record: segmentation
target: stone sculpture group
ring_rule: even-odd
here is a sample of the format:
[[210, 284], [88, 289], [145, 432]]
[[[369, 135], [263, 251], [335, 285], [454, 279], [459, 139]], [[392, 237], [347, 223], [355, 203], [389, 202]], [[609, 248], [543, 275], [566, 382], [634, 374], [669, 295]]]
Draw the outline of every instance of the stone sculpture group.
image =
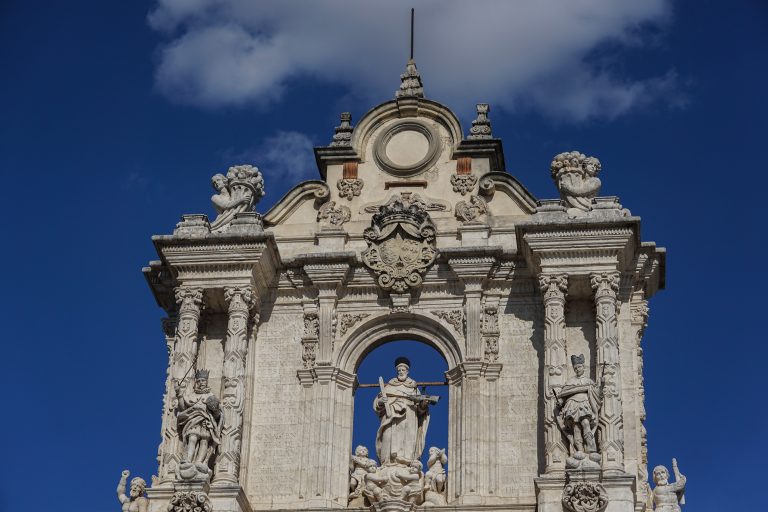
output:
[[350, 484], [349, 507], [374, 507], [386, 502], [399, 503], [406, 508], [416, 505], [446, 505], [445, 491], [447, 458], [444, 449], [433, 447], [429, 449], [428, 469], [425, 473], [420, 459], [424, 449], [429, 420], [429, 405], [436, 403], [438, 398], [420, 394], [415, 381], [408, 376], [410, 365], [408, 359], [401, 357], [395, 361], [397, 376], [385, 383], [380, 379], [381, 390], [373, 401], [373, 407], [381, 422], [376, 437], [376, 451], [381, 467], [370, 456], [366, 446], [357, 446], [350, 462]]

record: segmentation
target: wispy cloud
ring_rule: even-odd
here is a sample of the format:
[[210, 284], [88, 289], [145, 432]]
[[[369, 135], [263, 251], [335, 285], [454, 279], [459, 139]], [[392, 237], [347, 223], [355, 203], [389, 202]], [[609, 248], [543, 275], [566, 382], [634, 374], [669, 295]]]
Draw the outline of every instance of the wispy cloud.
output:
[[293, 131], [279, 131], [265, 138], [258, 147], [240, 151], [226, 151], [223, 156], [226, 161], [232, 165], [257, 162], [260, 170], [266, 178], [291, 183], [316, 178], [317, 172], [313, 151], [314, 143], [308, 136], [302, 133]]
[[[658, 99], [665, 99], [678, 85], [673, 71], [659, 76], [623, 76], [589, 62], [589, 54], [605, 43], [635, 49], [647, 43], [640, 27], [663, 24], [669, 15], [669, 0], [618, 2], [614, 0], [490, 0], [464, 2], [425, 0], [418, 3], [417, 62], [424, 77], [426, 95], [460, 109], [468, 101], [487, 101], [507, 109], [533, 108], [555, 117], [576, 120], [617, 116]], [[405, 60], [408, 34], [407, 13], [412, 3], [401, 0], [379, 2], [360, 0], [330, 0], [325, 2], [230, 0], [159, 0], [149, 17], [149, 24], [168, 38], [160, 50], [156, 77], [158, 89], [175, 101], [206, 107], [250, 105], [268, 106], [280, 100], [289, 81], [307, 77], [343, 86], [349, 94], [368, 102], [379, 101], [392, 96]]]

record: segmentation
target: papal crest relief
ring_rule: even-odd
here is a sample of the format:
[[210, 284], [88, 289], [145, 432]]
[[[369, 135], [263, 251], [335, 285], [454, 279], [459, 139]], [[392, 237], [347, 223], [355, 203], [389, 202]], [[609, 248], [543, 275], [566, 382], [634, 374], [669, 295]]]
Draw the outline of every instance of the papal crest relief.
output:
[[436, 229], [426, 209], [426, 205], [418, 194], [403, 193], [393, 196], [379, 208], [379, 212], [372, 216], [371, 226], [364, 231], [363, 236], [369, 248], [362, 253], [362, 259], [365, 265], [377, 274], [379, 286], [386, 290], [390, 290], [396, 293], [404, 293], [421, 285], [423, 276], [436, 259], [435, 239]]

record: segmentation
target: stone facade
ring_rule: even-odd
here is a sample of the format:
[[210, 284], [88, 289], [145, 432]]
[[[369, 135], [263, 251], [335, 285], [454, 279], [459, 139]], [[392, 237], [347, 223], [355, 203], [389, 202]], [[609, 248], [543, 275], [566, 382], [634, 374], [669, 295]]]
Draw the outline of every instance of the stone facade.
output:
[[[349, 498], [352, 416], [357, 367], [369, 350], [392, 339], [416, 339], [432, 345], [447, 361], [449, 428], [445, 479], [429, 485], [442, 496], [432, 506], [454, 510], [572, 510], [641, 511], [652, 498], [648, 477], [641, 339], [648, 315], [647, 301], [664, 285], [665, 251], [640, 238], [640, 221], [611, 197], [598, 197], [600, 161], [573, 151], [556, 156], [551, 169], [560, 199], [538, 201], [506, 170], [501, 141], [491, 136], [487, 105], [480, 104], [472, 136], [465, 137], [455, 115], [447, 107], [423, 97], [422, 81], [411, 61], [396, 98], [370, 110], [353, 128], [346, 113], [330, 145], [314, 149], [321, 179], [300, 183], [263, 215], [253, 211], [265, 188], [257, 168], [240, 165], [214, 177], [216, 220], [210, 223], [205, 215], [184, 215], [173, 234], [152, 237], [159, 258], [143, 270], [156, 299], [168, 316], [163, 325], [170, 355], [158, 458], [160, 471], [146, 492], [153, 512], [197, 502], [203, 511], [346, 509]], [[187, 482], [177, 473], [187, 462], [178, 426], [179, 403], [174, 390], [192, 386], [196, 369], [207, 369], [209, 392], [220, 398], [221, 434], [206, 477]], [[574, 375], [570, 357], [583, 354], [585, 378], [594, 383], [597, 448], [593, 465], [574, 472], [568, 462], [574, 456], [573, 425], [564, 427], [562, 417], [579, 424], [578, 404], [563, 405], [562, 390], [579, 400], [588, 393], [566, 388]], [[393, 498], [370, 505], [375, 509], [410, 510], [414, 503]], [[241, 186], [245, 201], [235, 202], [235, 186]]]

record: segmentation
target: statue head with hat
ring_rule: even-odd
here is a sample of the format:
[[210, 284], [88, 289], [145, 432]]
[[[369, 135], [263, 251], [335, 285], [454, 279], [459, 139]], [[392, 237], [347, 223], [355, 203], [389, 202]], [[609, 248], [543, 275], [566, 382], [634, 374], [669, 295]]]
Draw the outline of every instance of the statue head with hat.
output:
[[397, 372], [397, 379], [403, 383], [408, 377], [408, 373], [410, 366], [410, 361], [405, 357], [398, 357], [395, 361], [395, 368]]
[[576, 355], [571, 355], [571, 360], [572, 366], [577, 377], [581, 377], [584, 373], [584, 368], [585, 358], [584, 354], [580, 354]]
[[208, 386], [209, 371], [205, 369], [197, 369], [195, 372], [195, 377], [194, 388], [195, 392], [200, 393], [205, 393], [210, 390]]

